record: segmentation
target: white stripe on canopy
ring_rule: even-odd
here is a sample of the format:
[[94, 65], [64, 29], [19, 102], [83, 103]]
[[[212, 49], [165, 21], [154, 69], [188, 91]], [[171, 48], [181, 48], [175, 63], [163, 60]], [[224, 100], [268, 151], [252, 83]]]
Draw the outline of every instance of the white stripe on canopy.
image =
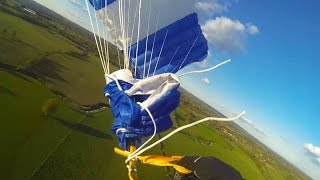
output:
[[[122, 50], [124, 46], [123, 44], [128, 40], [129, 46], [136, 43], [137, 41], [143, 39], [159, 30], [195, 12], [194, 3], [196, 2], [193, 0], [142, 0], [143, 2], [141, 5], [141, 20], [140, 25], [139, 40], [137, 34], [138, 34], [138, 21], [134, 19], [139, 8], [139, 0], [130, 0], [130, 7], [129, 5], [129, 1], [122, 1], [122, 4], [119, 4], [121, 0], [117, 0], [107, 6], [107, 9], [103, 8], [103, 9], [98, 10], [98, 15], [103, 21], [108, 28], [110, 34], [112, 38], [113, 43], [117, 45]], [[132, 32], [133, 29], [132, 37], [126, 37], [124, 38], [129, 38], [123, 40], [122, 33], [123, 32]], [[126, 8], [120, 18], [119, 5]], [[125, 26], [121, 26], [120, 21], [121, 17], [125, 19]], [[151, 13], [149, 28], [149, 33], [148, 30], [148, 23], [149, 9]], [[160, 18], [157, 24], [158, 14]], [[132, 35], [129, 33], [128, 36]]]

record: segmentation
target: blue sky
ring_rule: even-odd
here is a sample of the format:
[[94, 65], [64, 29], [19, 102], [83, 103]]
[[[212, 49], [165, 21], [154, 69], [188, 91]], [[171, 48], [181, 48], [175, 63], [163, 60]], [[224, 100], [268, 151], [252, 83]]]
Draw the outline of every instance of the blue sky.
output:
[[[182, 80], [184, 87], [212, 106], [228, 115], [239, 111], [246, 110], [247, 114], [244, 119], [236, 122], [241, 126], [264, 143], [311, 176], [316, 179], [320, 179], [320, 129], [320, 119], [318, 115], [320, 104], [320, 69], [320, 51], [319, 47], [320, 17], [319, 11], [320, 3], [314, 0], [304, 4], [301, 0], [265, 1], [233, 0], [228, 1], [204, 0], [196, 2], [196, 7], [200, 15], [201, 24], [209, 42], [210, 48], [210, 56], [202, 63], [194, 65], [184, 71], [209, 67], [230, 57], [232, 62], [210, 73], [187, 77]], [[88, 16], [83, 8], [85, 1], [67, 0], [48, 1], [42, 0], [36, 0], [68, 18], [88, 28]]]

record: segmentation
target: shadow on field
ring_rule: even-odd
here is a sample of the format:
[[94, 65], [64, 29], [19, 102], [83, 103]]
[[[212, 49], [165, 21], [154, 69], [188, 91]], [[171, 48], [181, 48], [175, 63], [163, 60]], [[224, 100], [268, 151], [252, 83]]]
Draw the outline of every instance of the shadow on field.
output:
[[67, 83], [67, 79], [66, 81], [61, 74], [61, 73], [63, 69], [69, 70], [71, 70], [57, 63], [50, 59], [46, 56], [45, 56], [40, 59], [34, 62], [33, 61], [26, 70], [29, 72], [30, 72], [37, 75], [43, 79], [46, 79], [47, 81], [51, 81], [51, 78], [52, 79]]
[[65, 54], [74, 58], [74, 59], [86, 61], [91, 62], [87, 60], [90, 58], [89, 57], [88, 53], [84, 52], [82, 53], [74, 51], [69, 51], [71, 52], [66, 52]]
[[62, 125], [66, 127], [85, 134], [99, 138], [100, 138], [104, 139], [109, 140], [113, 139], [112, 136], [106, 133], [83, 124], [78, 123], [65, 120], [57, 117], [49, 116], [51, 118], [57, 121], [62, 124]]
[[15, 93], [9, 89], [5, 87], [0, 86], [0, 93], [7, 94], [8, 94], [12, 96], [16, 96], [16, 93]]
[[26, 77], [24, 76], [29, 76], [35, 79], [37, 79], [37, 77], [33, 74], [26, 71], [22, 69], [18, 69], [17, 67], [11, 65], [5, 64], [0, 62], [0, 70], [1, 70], [5, 71], [26, 81], [32, 83], [32, 81]]

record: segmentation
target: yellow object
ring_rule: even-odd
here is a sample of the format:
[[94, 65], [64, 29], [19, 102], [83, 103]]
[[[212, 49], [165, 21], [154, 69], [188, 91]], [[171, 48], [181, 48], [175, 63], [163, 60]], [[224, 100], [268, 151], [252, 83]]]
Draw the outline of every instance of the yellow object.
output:
[[[129, 169], [130, 169], [128, 173], [128, 176], [130, 180], [136, 180], [137, 178], [136, 166], [136, 162], [132, 160], [130, 161], [129, 162]], [[136, 150], [136, 147], [132, 145], [131, 145], [129, 149], [131, 154], [132, 153]]]
[[[151, 156], [138, 156], [137, 159], [142, 163], [157, 166], [168, 166], [172, 167], [182, 174], [188, 174], [192, 173], [192, 171], [185, 168], [185, 167], [178, 165], [177, 165], [173, 163], [179, 161], [183, 158], [180, 156], [173, 156], [169, 157], [163, 156], [149, 155]], [[130, 148], [130, 152], [121, 150], [122, 149], [114, 148], [114, 151], [118, 154], [127, 157], [132, 153], [132, 152]], [[130, 180], [132, 180], [130, 176], [129, 174], [129, 176]], [[129, 166], [130, 168], [130, 164], [129, 162]], [[131, 160], [130, 162], [132, 162]]]

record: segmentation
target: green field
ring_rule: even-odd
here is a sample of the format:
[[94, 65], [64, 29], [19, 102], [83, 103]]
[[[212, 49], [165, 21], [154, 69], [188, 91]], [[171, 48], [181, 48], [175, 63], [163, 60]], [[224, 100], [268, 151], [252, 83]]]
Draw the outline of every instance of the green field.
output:
[[[117, 146], [118, 140], [109, 130], [113, 121], [111, 110], [106, 108], [98, 112], [87, 112], [83, 110], [83, 105], [102, 103], [108, 103], [101, 93], [104, 85], [103, 72], [98, 58], [92, 49], [79, 46], [79, 42], [72, 40], [59, 32], [62, 25], [56, 22], [39, 18], [36, 20], [50, 24], [49, 28], [42, 27], [21, 18], [27, 14], [16, 7], [11, 7], [1, 1], [1, 8], [6, 8], [6, 12], [0, 10], [0, 53], [0, 77], [0, 117], [2, 124], [0, 128], [0, 140], [5, 143], [0, 150], [0, 179], [127, 179], [124, 158], [117, 155], [113, 152], [113, 147]], [[215, 156], [231, 165], [241, 172], [243, 177], [250, 180], [265, 179], [308, 179], [304, 175], [276, 156], [270, 151], [233, 125], [229, 123], [207, 123], [179, 133], [163, 143], [166, 155], [186, 155]], [[177, 111], [172, 115], [175, 127], [197, 120], [206, 116], [219, 115], [211, 111], [193, 97], [184, 92], [181, 103]], [[139, 165], [139, 179], [167, 179], [168, 171], [164, 168]], [[58, 101], [57, 109], [46, 117], [41, 110], [44, 102], [52, 98]], [[161, 154], [160, 147], [156, 147], [145, 154]], [[68, 36], [78, 37], [77, 32], [70, 31]]]
[[[104, 85], [103, 74], [102, 68], [100, 66], [100, 62], [94, 54], [89, 52], [84, 52], [77, 48], [74, 43], [57, 33], [51, 32], [46, 29], [38, 27], [24, 20], [5, 13], [0, 11], [0, 20], [1, 24], [0, 29], [0, 35], [1, 41], [0, 46], [1, 52], [7, 52], [5, 53], [0, 53], [1, 63], [8, 64], [21, 69], [26, 69], [34, 73], [44, 79], [47, 86], [62, 93], [71, 98], [75, 101], [84, 104], [92, 104], [103, 100], [102, 89]], [[83, 90], [83, 85], [87, 85], [86, 91]], [[92, 92], [92, 94], [88, 97], [86, 92]], [[82, 60], [78, 58], [82, 56]]]

